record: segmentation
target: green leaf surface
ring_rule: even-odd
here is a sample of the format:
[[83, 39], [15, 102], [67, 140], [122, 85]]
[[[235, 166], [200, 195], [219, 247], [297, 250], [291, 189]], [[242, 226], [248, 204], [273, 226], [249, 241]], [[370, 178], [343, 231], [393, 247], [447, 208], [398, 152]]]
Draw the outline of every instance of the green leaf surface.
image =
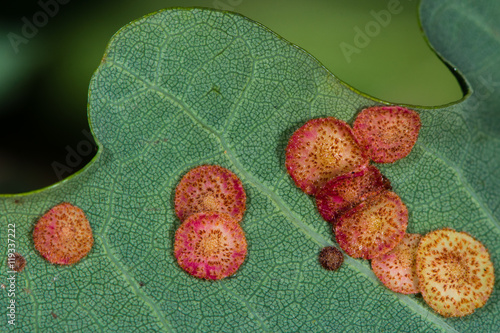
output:
[[[199, 9], [172, 9], [149, 15], [123, 28], [113, 38], [90, 84], [88, 115], [99, 149], [96, 158], [78, 174], [47, 189], [22, 195], [0, 197], [2, 258], [7, 255], [7, 225], [16, 224], [16, 251], [27, 257], [27, 268], [15, 276], [16, 326], [6, 325], [10, 273], [2, 269], [0, 279], [7, 287], [0, 292], [2, 326], [24, 332], [111, 332], [262, 331], [311, 332], [334, 331], [393, 332], [397, 331], [500, 332], [499, 290], [498, 281], [487, 305], [465, 318], [443, 318], [432, 311], [419, 296], [397, 295], [381, 285], [365, 260], [347, 258], [343, 268], [334, 273], [323, 270], [316, 260], [321, 247], [333, 244], [331, 229], [316, 211], [313, 200], [295, 187], [284, 166], [284, 150], [289, 136], [309, 118], [332, 116], [351, 122], [361, 108], [382, 103], [362, 95], [339, 81], [310, 55], [256, 23], [235, 14]], [[410, 213], [409, 232], [423, 233], [445, 226], [469, 232], [488, 246], [496, 269], [500, 258], [500, 167], [500, 115], [498, 111], [500, 74], [498, 62], [500, 2], [430, 0], [422, 3], [421, 16], [426, 34], [437, 51], [466, 76], [464, 86], [471, 93], [457, 104], [434, 108], [418, 108], [422, 121], [421, 135], [410, 156], [393, 164], [379, 166], [407, 205]], [[206, 163], [223, 165], [239, 175], [248, 194], [248, 209], [242, 223], [250, 247], [246, 261], [234, 276], [217, 282], [194, 279], [179, 268], [173, 255], [173, 236], [179, 224], [174, 212], [173, 196], [176, 184], [190, 168]], [[76, 265], [68, 267], [50, 265], [35, 251], [31, 236], [35, 221], [55, 204], [68, 201], [84, 209], [94, 230], [95, 244], [89, 255]]]

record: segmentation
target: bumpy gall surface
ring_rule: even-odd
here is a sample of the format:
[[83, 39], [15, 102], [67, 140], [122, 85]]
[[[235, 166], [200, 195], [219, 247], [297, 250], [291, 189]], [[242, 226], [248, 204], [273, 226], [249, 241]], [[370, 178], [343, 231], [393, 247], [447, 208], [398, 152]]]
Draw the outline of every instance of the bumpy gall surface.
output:
[[93, 243], [93, 237], [90, 225], [83, 211], [79, 208], [69, 203], [63, 203], [54, 207], [39, 219], [34, 229], [33, 236], [35, 248], [39, 251], [41, 255], [51, 263], [65, 265], [73, 264], [79, 261], [88, 254], [92, 247]]
[[393, 291], [404, 294], [414, 294], [420, 292], [416, 270], [416, 254], [419, 243], [422, 236], [418, 234], [410, 234], [406, 233], [402, 240], [394, 249], [383, 255], [375, 258], [370, 263], [375, 274], [384, 285]]
[[482, 243], [465, 232], [458, 232], [452, 229], [446, 228], [433, 231], [424, 236], [419, 244], [416, 257], [416, 268], [419, 281], [419, 286], [423, 297], [427, 304], [440, 314], [446, 317], [456, 317], [463, 316], [473, 313], [476, 309], [485, 305], [493, 290], [495, 281], [494, 268], [488, 252]]
[[376, 167], [370, 165], [359, 170], [335, 178], [328, 181], [318, 193], [316, 196], [316, 204], [319, 212], [325, 220], [332, 223], [341, 215], [361, 202], [388, 189], [392, 189], [388, 179], [384, 177]]
[[240, 224], [227, 214], [215, 212], [203, 212], [193, 214], [186, 219], [177, 230], [175, 236], [174, 253], [179, 265], [187, 272], [191, 275], [203, 279], [216, 280], [224, 278], [234, 274], [239, 268], [244, 261], [247, 253], [247, 244], [245, 236]]
[[228, 214], [236, 221], [240, 222], [246, 209], [246, 193], [240, 180], [234, 173], [227, 169], [216, 165], [202, 165], [191, 170], [183, 177], [176, 188], [175, 199], [175, 211], [180, 220], [183, 221], [192, 214], [202, 212], [215, 211]]
[[355, 258], [371, 259], [382, 255], [393, 249], [402, 239], [405, 233], [408, 223], [408, 210], [397, 194], [391, 191], [385, 191], [366, 200], [344, 214], [338, 219], [335, 228], [336, 239], [340, 246], [346, 253]]
[[353, 126], [353, 130], [357, 140], [360, 144], [367, 152], [369, 156], [374, 162], [381, 163], [391, 163], [407, 156], [411, 151], [417, 140], [421, 124], [420, 117], [418, 113], [412, 110], [397, 106], [375, 106], [363, 110], [357, 117]]
[[7, 260], [7, 264], [8, 268], [14, 271], [18, 272], [22, 272], [24, 269], [26, 265], [26, 260], [20, 253], [16, 252], [11, 255], [10, 257], [10, 253]]
[[327, 270], [332, 270], [334, 271], [339, 269], [343, 263], [344, 260], [342, 252], [333, 246], [324, 247], [320, 252], [318, 259], [322, 267]]
[[349, 125], [342, 121], [332, 117], [311, 119], [296, 131], [291, 137], [286, 148], [286, 168], [296, 185], [306, 193], [314, 196], [320, 188], [329, 180], [368, 164], [368, 158], [358, 144]]

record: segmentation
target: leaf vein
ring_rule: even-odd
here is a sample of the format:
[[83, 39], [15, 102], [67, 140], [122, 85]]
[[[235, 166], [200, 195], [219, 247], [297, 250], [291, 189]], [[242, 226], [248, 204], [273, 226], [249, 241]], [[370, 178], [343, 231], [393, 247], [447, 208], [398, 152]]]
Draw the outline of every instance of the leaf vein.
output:
[[134, 282], [127, 272], [126, 268], [122, 267], [121, 263], [115, 258], [110, 249], [106, 239], [105, 239], [104, 235], [96, 235], [101, 241], [104, 250], [111, 262], [117, 269], [122, 275], [124, 279], [129, 285], [136, 295], [142, 299], [146, 304], [150, 306], [156, 316], [167, 332], [174, 332], [172, 325], [167, 321], [160, 310], [152, 299], [141, 290], [138, 288], [137, 283]]
[[484, 213], [493, 226], [500, 229], [500, 223], [495, 217], [490, 210], [483, 201], [477, 194], [474, 189], [471, 185], [465, 178], [460, 168], [459, 168], [451, 161], [436, 151], [429, 148], [421, 143], [418, 145], [427, 152], [435, 156], [446, 164], [456, 174], [457, 178], [470, 196], [477, 204]]

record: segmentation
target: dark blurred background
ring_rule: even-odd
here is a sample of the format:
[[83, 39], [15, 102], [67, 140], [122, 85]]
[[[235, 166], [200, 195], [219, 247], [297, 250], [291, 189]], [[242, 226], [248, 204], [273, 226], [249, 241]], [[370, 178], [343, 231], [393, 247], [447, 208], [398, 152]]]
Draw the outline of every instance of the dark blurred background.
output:
[[[126, 1], [42, 0], [11, 2], [0, 5], [0, 193], [18, 193], [39, 189], [52, 184], [84, 167], [95, 154], [95, 149], [88, 149], [87, 90], [90, 77], [99, 64], [108, 40], [121, 27], [131, 21], [151, 12], [170, 7], [202, 6], [238, 12], [260, 22], [290, 41], [310, 52], [338, 77], [362, 92], [380, 99], [401, 104], [440, 105], [456, 101], [462, 97], [462, 92], [454, 76], [430, 49], [422, 35], [418, 22], [417, 0], [314, 0], [310, 1], [260, 0], [160, 1], [156, 0]], [[74, 154], [68, 161], [68, 154]]]

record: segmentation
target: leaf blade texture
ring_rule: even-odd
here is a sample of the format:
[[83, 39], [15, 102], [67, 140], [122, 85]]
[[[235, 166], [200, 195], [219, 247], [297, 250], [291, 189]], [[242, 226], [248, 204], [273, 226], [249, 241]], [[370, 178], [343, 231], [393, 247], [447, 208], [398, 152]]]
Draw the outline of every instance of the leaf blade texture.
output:
[[[343, 267], [332, 275], [317, 264], [317, 254], [322, 247], [334, 244], [330, 228], [317, 212], [313, 201], [293, 184], [284, 167], [285, 149], [289, 136], [309, 119], [331, 115], [350, 123], [362, 108], [381, 103], [357, 92], [337, 79], [310, 55], [255, 22], [235, 14], [199, 9], [172, 9], [149, 15], [122, 28], [112, 39], [90, 84], [88, 116], [100, 152], [80, 173], [46, 189], [22, 195], [0, 197], [1, 226], [16, 223], [17, 249], [27, 260], [27, 268], [16, 279], [17, 322], [23, 331], [230, 331], [301, 331], [314, 332], [343, 330], [386, 331], [465, 332], [478, 327], [485, 331], [500, 331], [498, 287], [485, 306], [464, 320], [445, 319], [434, 313], [419, 297], [394, 294], [380, 284], [367, 262], [346, 257]], [[433, 108], [411, 107], [421, 114], [422, 128], [416, 146], [408, 157], [391, 165], [379, 166], [410, 210], [409, 232], [422, 233], [445, 226], [469, 232], [486, 245], [496, 266], [500, 256], [499, 160], [500, 155], [498, 97], [499, 68], [493, 60], [499, 48], [497, 19], [500, 5], [490, 2], [442, 1], [424, 1], [421, 6], [422, 25], [436, 51], [464, 73], [471, 95], [456, 104]], [[205, 163], [218, 164], [233, 171], [242, 181], [249, 200], [242, 226], [249, 242], [247, 259], [234, 277], [213, 283], [188, 277], [177, 265], [173, 252], [173, 236], [180, 222], [175, 216], [173, 194], [180, 177], [191, 168]], [[65, 200], [83, 209], [93, 227], [95, 242], [89, 255], [73, 267], [55, 267], [36, 254], [30, 236], [35, 221], [49, 208]], [[481, 50], [467, 46], [475, 41], [482, 44]], [[7, 243], [7, 233], [1, 232], [2, 245]], [[2, 305], [9, 299], [2, 289]], [[2, 270], [1, 278], [4, 282], [9, 275]], [[467, 33], [455, 34], [459, 27]], [[2, 306], [2, 319], [8, 311]]]

